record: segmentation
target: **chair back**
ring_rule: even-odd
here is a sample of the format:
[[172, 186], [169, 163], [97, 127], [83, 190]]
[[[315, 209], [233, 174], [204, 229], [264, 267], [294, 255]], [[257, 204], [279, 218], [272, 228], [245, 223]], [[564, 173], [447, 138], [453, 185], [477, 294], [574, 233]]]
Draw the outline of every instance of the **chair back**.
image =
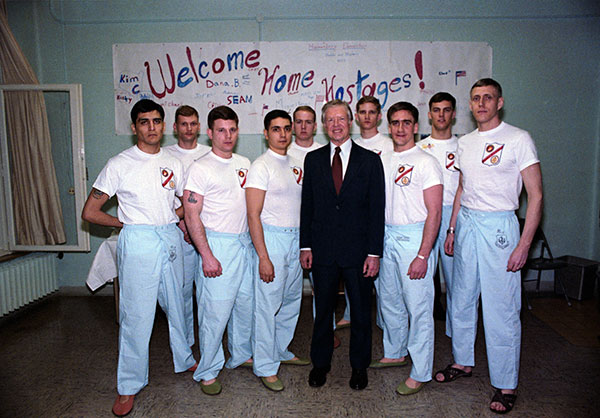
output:
[[[547, 259], [553, 261], [554, 259], [550, 248], [548, 242], [542, 229], [540, 225], [538, 225], [534, 238], [533, 242], [541, 242], [540, 258], [543, 259]], [[544, 250], [548, 253], [548, 258], [544, 257]]]

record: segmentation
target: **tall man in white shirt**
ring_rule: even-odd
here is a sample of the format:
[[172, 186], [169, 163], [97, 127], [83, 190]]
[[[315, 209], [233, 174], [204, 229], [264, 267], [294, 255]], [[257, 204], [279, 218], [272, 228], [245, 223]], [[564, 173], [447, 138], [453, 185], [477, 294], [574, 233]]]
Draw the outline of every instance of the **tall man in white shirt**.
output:
[[[106, 226], [122, 227], [117, 246], [118, 272], [120, 280], [119, 299], [119, 344], [117, 378], [118, 395], [111, 411], [118, 416], [127, 415], [133, 407], [134, 397], [148, 383], [149, 355], [149, 343], [153, 326], [157, 300], [167, 315], [171, 349], [176, 373], [195, 370], [195, 361], [185, 335], [184, 314], [182, 290], [183, 284], [182, 234], [176, 225], [183, 210], [175, 211], [175, 199], [183, 193], [183, 168], [181, 163], [170, 154], [161, 150], [160, 144], [164, 129], [164, 109], [158, 104], [146, 98], [137, 102], [131, 110], [132, 130], [138, 139], [136, 145], [111, 158], [98, 176], [83, 209], [82, 218], [88, 222]], [[116, 193], [119, 202], [117, 218], [102, 211], [102, 206]]]
[[[177, 144], [171, 145], [164, 148], [180, 160], [183, 165], [184, 171], [187, 171], [192, 162], [210, 151], [210, 147], [198, 143], [198, 138], [200, 130], [200, 125], [198, 112], [193, 107], [186, 105], [182, 105], [176, 110], [173, 128], [175, 134], [177, 138]], [[195, 277], [198, 271], [198, 254], [188, 234], [184, 218], [177, 224], [184, 234], [182, 243], [184, 264], [184, 282], [183, 289], [185, 322], [188, 345], [193, 346], [194, 342], [194, 321], [193, 302], [194, 294], [193, 290]], [[181, 203], [180, 201], [176, 201], [178, 207]]]
[[303, 164], [305, 156], [309, 152], [324, 146], [314, 141], [314, 136], [317, 128], [315, 111], [309, 106], [298, 106], [293, 113], [293, 126], [294, 140], [288, 148], [287, 153], [289, 156], [301, 161]]
[[207, 133], [212, 143], [212, 150], [193, 163], [188, 170], [183, 199], [187, 229], [200, 255], [200, 267], [202, 271], [196, 280], [200, 348], [201, 360], [194, 375], [195, 381], [200, 381], [202, 391], [209, 395], [217, 395], [222, 391], [217, 377], [224, 364], [222, 339], [226, 326], [228, 331], [228, 349], [231, 355], [225, 367], [232, 368], [242, 365], [251, 366], [252, 349], [251, 338], [253, 299], [252, 271], [253, 249], [248, 230], [245, 195], [245, 189], [250, 160], [232, 152], [238, 139], [238, 116], [233, 110], [225, 106], [218, 106], [209, 111]]
[[381, 105], [378, 99], [373, 96], [364, 96], [356, 103], [356, 111], [355, 115], [356, 121], [360, 129], [360, 138], [353, 139], [357, 144], [380, 155], [383, 153], [393, 151], [393, 143], [389, 136], [383, 134], [378, 131], [378, 126], [382, 118], [381, 109]]
[[[452, 342], [454, 363], [435, 374], [437, 382], [450, 382], [459, 377], [471, 377], [474, 363], [474, 347], [477, 325], [478, 301], [480, 295], [491, 384], [496, 389], [489, 408], [495, 413], [505, 413], [511, 410], [516, 400], [519, 367], [521, 336], [520, 310], [521, 306], [521, 281], [520, 270], [525, 264], [531, 244], [542, 214], [542, 176], [535, 146], [529, 133], [501, 121], [499, 113], [504, 104], [501, 86], [494, 79], [481, 79], [474, 84], [470, 93], [470, 109], [477, 123], [477, 130], [458, 139], [457, 161], [460, 177], [445, 245], [446, 252], [454, 255], [454, 276], [452, 310]], [[519, 196], [524, 183], [527, 194], [527, 206], [525, 223], [521, 237], [515, 211], [519, 206]]]
[[433, 249], [437, 237], [441, 217], [443, 188], [442, 170], [435, 158], [429, 155], [415, 145], [415, 135], [418, 131], [418, 110], [409, 102], [398, 102], [390, 107], [387, 114], [390, 134], [394, 143], [394, 152], [383, 154], [382, 159], [385, 175], [386, 195], [384, 252], [381, 264], [381, 274], [375, 282], [382, 316], [384, 357], [370, 366], [376, 368], [407, 365], [406, 355], [410, 354], [412, 362], [410, 376], [398, 386], [397, 392], [402, 395], [410, 395], [419, 391], [432, 377], [434, 338], [433, 301], [434, 295], [433, 275], [437, 261], [437, 254]]
[[246, 190], [249, 229], [258, 257], [254, 285], [255, 295], [253, 336], [254, 372], [268, 389], [280, 392], [284, 387], [277, 374], [280, 364], [309, 365], [311, 361], [297, 357], [287, 349], [294, 334], [299, 315], [302, 292], [302, 268], [300, 264], [299, 232], [301, 195], [303, 170], [301, 162], [286, 155], [292, 134], [292, 120], [288, 113], [282, 110], [273, 110], [266, 115], [264, 121], [264, 134], [268, 143], [268, 151], [254, 161], [250, 168]]
[[[431, 124], [432, 132], [430, 136], [418, 142], [418, 146], [435, 157], [439, 162], [443, 172], [444, 188], [442, 219], [434, 252], [439, 253], [441, 269], [443, 273], [446, 290], [446, 310], [445, 314], [446, 324], [446, 335], [451, 338], [452, 332], [450, 311], [452, 304], [452, 291], [453, 257], [446, 254], [443, 247], [452, 211], [452, 207], [458, 183], [459, 173], [455, 166], [457, 143], [457, 137], [452, 134], [452, 126], [456, 113], [456, 99], [447, 92], [438, 92], [430, 98], [428, 117]], [[444, 311], [441, 302], [440, 269], [436, 267], [434, 279], [435, 290], [434, 309], [434, 317], [441, 320], [444, 316]]]

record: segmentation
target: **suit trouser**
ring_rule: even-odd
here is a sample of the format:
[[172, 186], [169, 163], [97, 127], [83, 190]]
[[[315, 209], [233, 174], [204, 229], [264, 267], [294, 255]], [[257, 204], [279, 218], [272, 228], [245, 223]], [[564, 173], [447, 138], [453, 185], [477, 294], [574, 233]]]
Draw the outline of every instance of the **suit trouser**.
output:
[[283, 228], [263, 224], [264, 240], [271, 261], [274, 267], [275, 276], [272, 282], [263, 282], [258, 273], [258, 259], [255, 266], [254, 283], [255, 298], [254, 302], [253, 339], [253, 365], [254, 373], [258, 376], [271, 376], [277, 374], [281, 360], [290, 360], [295, 356], [287, 349], [293, 338], [300, 311], [302, 292], [302, 270], [299, 259], [299, 228]]
[[412, 361], [410, 377], [419, 382], [426, 382], [431, 380], [433, 364], [434, 346], [434, 329], [433, 310], [434, 294], [433, 275], [437, 260], [436, 254], [432, 251], [427, 261], [427, 273], [423, 279], [411, 279], [407, 274], [410, 265], [417, 255], [422, 241], [424, 222], [408, 225], [385, 225], [384, 252], [381, 262], [381, 270], [379, 278], [374, 282], [380, 302], [383, 321], [383, 335], [384, 357], [398, 359], [409, 353]]
[[454, 249], [454, 271], [452, 317], [452, 342], [454, 361], [462, 366], [475, 366], [474, 348], [478, 318], [477, 300], [481, 294], [481, 301], [490, 380], [493, 386], [502, 389], [516, 389], [518, 382], [521, 336], [520, 312], [521, 306], [521, 272], [506, 272], [508, 260], [519, 240], [519, 224], [514, 212], [483, 212], [461, 207], [458, 217]]
[[[380, 302], [379, 297], [376, 297], [376, 323], [379, 328], [383, 329], [383, 321], [381, 313], [381, 306]], [[345, 288], [344, 290], [346, 305], [343, 315], [343, 319], [349, 322], [351, 317], [350, 310], [350, 305], [348, 293]], [[335, 322], [335, 316], [334, 319]]]
[[183, 287], [184, 309], [184, 315], [186, 335], [187, 341], [189, 346], [193, 346], [195, 341], [194, 332], [194, 311], [193, 313], [194, 284], [198, 270], [198, 259], [199, 255], [194, 246], [182, 240], [184, 267], [184, 280]]
[[333, 350], [333, 330], [331, 319], [335, 309], [339, 280], [343, 279], [349, 296], [351, 315], [350, 360], [352, 368], [367, 369], [371, 360], [371, 303], [373, 280], [362, 275], [362, 264], [358, 267], [341, 267], [337, 264], [329, 265], [312, 264], [316, 309], [316, 315], [313, 330], [313, 336], [311, 344], [311, 357], [314, 367], [330, 367]]
[[451, 338], [452, 334], [451, 312], [452, 302], [453, 266], [454, 258], [445, 254], [444, 245], [452, 212], [452, 205], [448, 205], [444, 207], [443, 205], [441, 223], [437, 239], [434, 247], [431, 253], [439, 254], [439, 267], [437, 264], [435, 268], [441, 268], [445, 284], [446, 294], [446, 335]]
[[120, 281], [119, 298], [119, 317], [120, 321], [119, 340], [119, 355], [117, 375], [117, 387], [120, 395], [135, 395], [148, 383], [149, 357], [149, 343], [153, 327], [157, 300], [167, 316], [171, 349], [176, 373], [182, 372], [193, 366], [195, 361], [185, 335], [182, 288], [183, 288], [183, 265], [181, 243], [182, 234], [175, 224], [161, 226], [139, 225], [125, 225], [119, 235], [117, 247], [118, 267]]
[[213, 254], [221, 264], [223, 275], [216, 277], [205, 277], [202, 273], [202, 259], [199, 260], [199, 272], [196, 284], [197, 294], [200, 360], [198, 367], [193, 376], [195, 381], [215, 379], [225, 363], [222, 340], [226, 326], [228, 333], [228, 349], [231, 355], [225, 367], [235, 368], [252, 357], [252, 345], [251, 341], [253, 301], [252, 266], [254, 259], [254, 250], [248, 233], [237, 234], [223, 233], [206, 230], [207, 240]]
[[[310, 271], [309, 274], [309, 280], [311, 284], [313, 290], [312, 301], [312, 307], [313, 321], [315, 320], [316, 316], [316, 304], [314, 292], [314, 283], [312, 271]], [[333, 314], [333, 329], [335, 332], [336, 326], [335, 311]], [[349, 306], [349, 302], [345, 302], [348, 304], [345, 306]], [[349, 317], [349, 309], [348, 307], [348, 319]], [[345, 295], [347, 301], [347, 293], [345, 292], [346, 297]], [[345, 317], [345, 312], [344, 314], [344, 319]]]

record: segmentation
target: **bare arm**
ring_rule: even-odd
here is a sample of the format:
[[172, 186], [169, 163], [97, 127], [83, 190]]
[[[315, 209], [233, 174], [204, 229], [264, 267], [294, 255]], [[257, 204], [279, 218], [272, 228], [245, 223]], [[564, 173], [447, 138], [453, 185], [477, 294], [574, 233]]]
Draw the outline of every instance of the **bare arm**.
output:
[[178, 216], [180, 220], [177, 224], [177, 225], [183, 233], [184, 237], [184, 241], [188, 243], [189, 244], [193, 245], [193, 242], [192, 242], [187, 230], [187, 227], [185, 223], [184, 217], [183, 198], [178, 196], [177, 197], [181, 205], [177, 207], [175, 211], [176, 215]]
[[102, 206], [108, 201], [109, 197], [107, 194], [93, 187], [87, 199], [82, 212], [82, 219], [90, 223], [93, 223], [99, 225], [115, 227], [122, 227], [123, 225], [118, 219], [118, 218], [106, 213], [102, 211]]
[[[459, 181], [455, 197], [450, 221], [449, 222], [449, 227], [454, 229], [456, 228], [457, 218], [460, 208], [460, 202], [463, 190], [462, 183], [463, 176], [461, 172], [459, 175]], [[444, 249], [445, 253], [449, 255], [453, 255], [455, 233], [448, 233], [444, 245]]]
[[222, 268], [219, 260], [215, 258], [211, 250], [206, 237], [206, 232], [203, 224], [200, 218], [203, 206], [203, 196], [185, 189], [183, 197], [183, 203], [185, 214], [185, 221], [188, 232], [202, 259], [202, 263], [203, 273], [205, 277], [219, 277], [222, 273]]
[[274, 268], [267, 251], [264, 239], [264, 233], [260, 217], [263, 208], [266, 191], [254, 188], [247, 188], [245, 192], [246, 196], [248, 224], [251, 237], [259, 259], [259, 274], [261, 279], [265, 282], [272, 282], [275, 276], [274, 272]]
[[185, 219], [181, 219], [179, 223], [177, 224], [183, 233], [184, 239], [186, 243], [193, 245], [193, 243], [190, 236], [189, 235], [185, 221]]
[[411, 279], [419, 279], [424, 278], [427, 272], [427, 259], [437, 238], [441, 218], [443, 195], [443, 186], [440, 184], [428, 188], [423, 191], [424, 202], [427, 209], [427, 219], [426, 217], [421, 243], [418, 254], [425, 258], [416, 257], [411, 263], [407, 273]]
[[175, 210], [175, 212], [179, 219], [184, 219], [184, 213], [183, 198], [178, 196], [175, 196], [181, 201], [181, 205]]
[[516, 247], [509, 258], [507, 266], [507, 271], [515, 272], [521, 269], [524, 265], [527, 259], [530, 247], [534, 236], [542, 216], [543, 199], [542, 184], [542, 178], [539, 162], [528, 167], [521, 171], [523, 181], [527, 194], [527, 206], [525, 223], [521, 237]]

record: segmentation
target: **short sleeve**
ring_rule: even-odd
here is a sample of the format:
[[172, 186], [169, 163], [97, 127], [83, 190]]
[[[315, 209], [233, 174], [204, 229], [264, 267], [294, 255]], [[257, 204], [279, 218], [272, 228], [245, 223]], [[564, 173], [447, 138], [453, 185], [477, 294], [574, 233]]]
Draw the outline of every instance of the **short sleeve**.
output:
[[539, 162], [535, 145], [530, 135], [526, 132], [520, 137], [516, 147], [516, 161], [520, 171], [534, 164]]
[[267, 165], [263, 159], [255, 160], [250, 167], [247, 181], [246, 188], [254, 188], [262, 190], [268, 190], [269, 180], [269, 169]]
[[438, 161], [432, 156], [428, 155], [428, 157], [424, 163], [423, 176], [424, 174], [423, 183], [423, 190], [424, 190], [439, 184], [443, 184], [443, 175], [442, 170]]
[[180, 196], [179, 197], [183, 196], [184, 185], [185, 179], [185, 173], [183, 168], [183, 164], [177, 159], [175, 159], [174, 162], [177, 171], [176, 172], [176, 178], [178, 179], [175, 192], [176, 196]]
[[110, 159], [98, 176], [92, 187], [102, 192], [107, 194], [109, 198], [115, 195], [118, 189], [118, 185], [119, 181], [118, 171], [114, 163], [114, 159]]
[[197, 193], [203, 196], [206, 195], [207, 189], [209, 183], [208, 181], [210, 174], [198, 161], [192, 163], [187, 171], [186, 180], [185, 180], [183, 189], [188, 190], [192, 192]]

